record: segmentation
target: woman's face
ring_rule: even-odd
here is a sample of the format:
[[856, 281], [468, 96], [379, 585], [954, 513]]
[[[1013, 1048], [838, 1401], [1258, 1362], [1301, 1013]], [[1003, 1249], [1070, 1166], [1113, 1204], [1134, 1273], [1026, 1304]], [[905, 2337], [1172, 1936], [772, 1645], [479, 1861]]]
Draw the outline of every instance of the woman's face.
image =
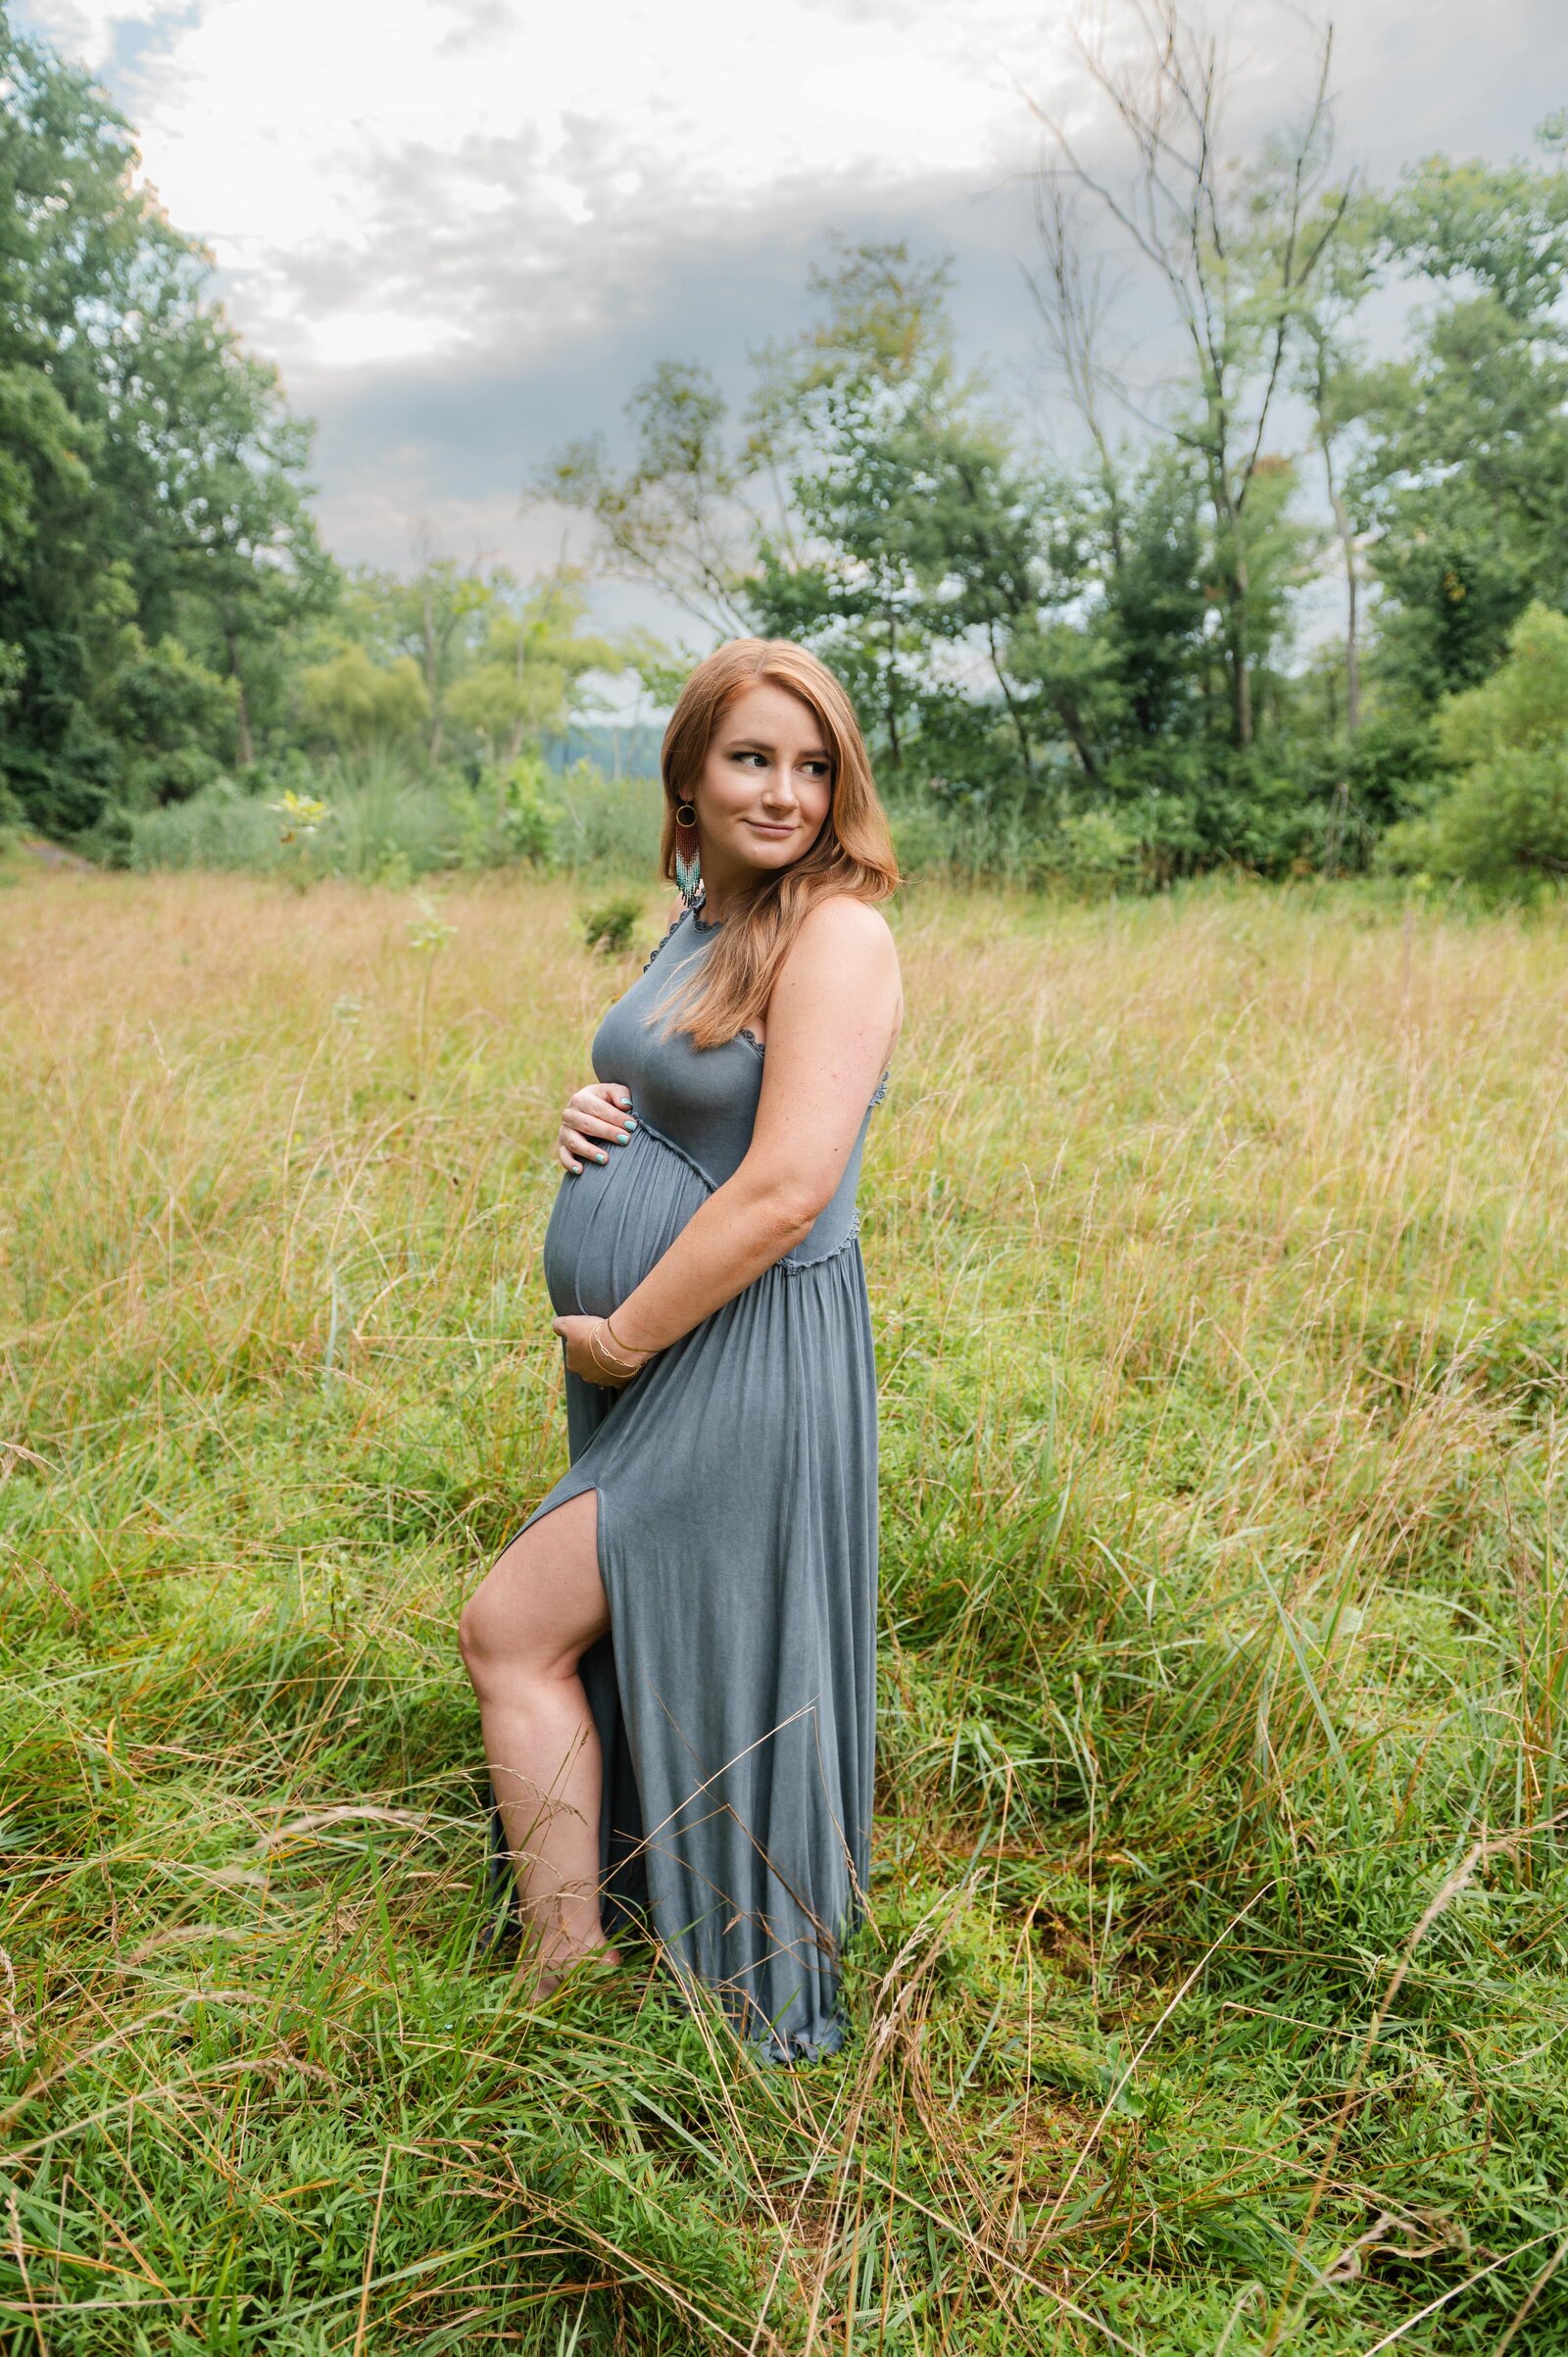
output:
[[734, 695], [718, 718], [696, 794], [703, 871], [709, 886], [722, 896], [755, 882], [760, 874], [789, 867], [812, 847], [826, 817], [831, 800], [832, 762], [830, 750], [810, 706], [774, 684], [761, 681]]

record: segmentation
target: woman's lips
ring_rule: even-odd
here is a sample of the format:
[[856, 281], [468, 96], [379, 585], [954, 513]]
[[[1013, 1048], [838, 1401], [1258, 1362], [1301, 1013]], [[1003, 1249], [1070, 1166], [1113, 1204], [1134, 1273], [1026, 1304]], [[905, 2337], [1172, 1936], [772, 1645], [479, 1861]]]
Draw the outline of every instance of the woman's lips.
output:
[[757, 821], [747, 821], [754, 830], [771, 837], [780, 838], [787, 836], [795, 831], [793, 824], [780, 824]]

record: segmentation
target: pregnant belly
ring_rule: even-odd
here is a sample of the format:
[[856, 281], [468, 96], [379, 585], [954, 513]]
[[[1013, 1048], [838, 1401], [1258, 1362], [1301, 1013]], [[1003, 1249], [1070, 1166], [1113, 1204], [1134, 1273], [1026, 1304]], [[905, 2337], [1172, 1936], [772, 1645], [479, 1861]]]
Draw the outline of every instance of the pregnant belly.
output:
[[555, 1314], [609, 1315], [654, 1266], [709, 1195], [705, 1184], [678, 1154], [642, 1129], [623, 1147], [611, 1147], [606, 1164], [586, 1164], [579, 1175], [564, 1174], [547, 1228], [542, 1253], [545, 1281]]

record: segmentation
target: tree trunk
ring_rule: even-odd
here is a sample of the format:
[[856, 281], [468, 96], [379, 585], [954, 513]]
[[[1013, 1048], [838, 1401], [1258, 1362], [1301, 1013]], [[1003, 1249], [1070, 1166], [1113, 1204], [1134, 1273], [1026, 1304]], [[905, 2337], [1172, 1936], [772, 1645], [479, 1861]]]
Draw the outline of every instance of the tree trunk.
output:
[[1343, 557], [1348, 596], [1346, 638], [1346, 733], [1353, 738], [1360, 725], [1359, 641], [1358, 636], [1359, 587], [1352, 528], [1334, 466], [1332, 431], [1329, 420], [1328, 362], [1321, 344], [1316, 355], [1317, 364], [1311, 388], [1316, 417], [1317, 437], [1324, 466], [1326, 487]]
[[236, 634], [229, 630], [225, 635], [231, 677], [235, 682], [237, 691], [238, 760], [241, 769], [254, 765], [255, 758], [252, 728], [245, 686], [238, 664]]
[[888, 627], [889, 659], [885, 696], [885, 716], [888, 734], [890, 765], [895, 768], [902, 766], [902, 755], [899, 738], [898, 721], [896, 660], [897, 650], [897, 618], [890, 614], [887, 618]]
[[899, 738], [898, 722], [896, 659], [897, 655], [897, 618], [890, 613], [887, 617], [889, 655], [885, 703], [885, 714], [888, 733], [890, 763], [895, 769], [902, 766], [902, 755]]
[[1352, 737], [1357, 733], [1360, 722], [1360, 697], [1358, 620], [1358, 578], [1350, 521], [1325, 448], [1325, 463], [1332, 505], [1344, 556], [1348, 595], [1348, 610], [1346, 635], [1346, 732]]
[[988, 618], [987, 629], [992, 667], [1012, 724], [1018, 745], [1027, 788], [1033, 794], [1035, 775], [1031, 744], [1024, 722], [1023, 715], [1013, 695], [998, 648], [995, 621]]
[[1252, 744], [1254, 730], [1252, 697], [1249, 653], [1249, 614], [1250, 573], [1238, 537], [1232, 599], [1232, 630], [1233, 709], [1235, 741], [1238, 749], [1245, 750]]
[[1064, 730], [1083, 768], [1087, 781], [1098, 788], [1102, 782], [1100, 766], [1081, 721], [1077, 707], [1070, 698], [1057, 696], [1054, 701]]
[[431, 762], [439, 760], [443, 742], [444, 720], [439, 698], [437, 654], [435, 642], [433, 610], [429, 589], [426, 583], [422, 594], [421, 605], [425, 682], [432, 717], [431, 735], [428, 752]]

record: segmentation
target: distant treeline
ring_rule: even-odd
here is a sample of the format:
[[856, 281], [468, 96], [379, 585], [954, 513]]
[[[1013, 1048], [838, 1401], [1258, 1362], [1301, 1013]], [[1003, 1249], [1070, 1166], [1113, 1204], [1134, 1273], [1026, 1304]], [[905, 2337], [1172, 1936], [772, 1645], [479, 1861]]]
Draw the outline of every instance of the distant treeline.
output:
[[[910, 857], [1135, 885], [1236, 862], [1268, 874], [1390, 864], [1516, 889], [1568, 874], [1568, 117], [1544, 123], [1537, 159], [1497, 166], [1426, 158], [1382, 191], [1335, 169], [1326, 44], [1295, 120], [1238, 163], [1223, 163], [1224, 68], [1197, 25], [1164, 3], [1142, 16], [1148, 48], [1083, 49], [1128, 137], [1125, 165], [1092, 169], [1047, 122], [1024, 287], [1050, 355], [1037, 414], [1009, 415], [955, 356], [951, 261], [843, 241], [812, 277], [813, 325], [758, 355], [753, 394], [736, 417], [703, 369], [671, 359], [630, 395], [628, 460], [593, 437], [558, 452], [527, 487], [590, 521], [593, 560], [528, 583], [426, 550], [406, 576], [338, 565], [318, 544], [307, 477], [311, 434], [210, 299], [210, 259], [131, 186], [132, 134], [84, 74], [0, 23], [0, 816], [123, 858], [144, 815], [203, 797], [300, 792], [327, 758], [399, 762], [412, 780], [532, 808], [541, 767], [645, 774], [657, 760], [658, 720], [688, 663], [717, 636], [757, 630], [815, 647], [854, 693]], [[652, 583], [691, 617], [689, 646], [586, 628], [592, 570]], [[605, 672], [640, 678], [646, 716], [620, 729], [593, 716]], [[1393, 288], [1409, 310], [1396, 359], [1370, 357], [1369, 307]], [[1138, 290], [1137, 337], [1118, 344], [1109, 286], [1127, 265]]]

